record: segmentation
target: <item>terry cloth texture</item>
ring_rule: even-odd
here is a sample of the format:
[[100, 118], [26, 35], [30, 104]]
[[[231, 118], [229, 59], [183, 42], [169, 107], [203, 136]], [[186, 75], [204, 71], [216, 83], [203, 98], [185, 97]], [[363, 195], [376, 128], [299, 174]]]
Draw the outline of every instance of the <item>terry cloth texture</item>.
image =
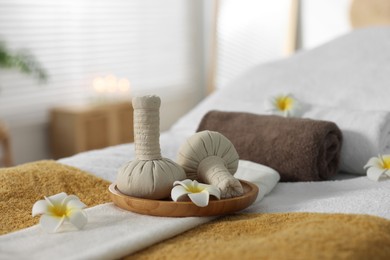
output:
[[209, 130], [219, 132], [229, 139], [234, 145], [241, 159], [256, 162], [270, 167], [276, 170], [281, 175], [281, 181], [315, 181], [326, 180], [335, 175], [338, 171], [340, 159], [340, 154], [342, 142], [342, 133], [335, 123], [331, 122], [298, 118], [286, 118], [278, 116], [258, 115], [249, 113], [235, 112], [209, 111], [202, 119], [197, 131]]
[[65, 191], [68, 195], [73, 194], [77, 196], [89, 207], [111, 201], [109, 197], [108, 190], [109, 182], [91, 175], [76, 168], [68, 166], [52, 161], [39, 161], [14, 167], [0, 169], [0, 235], [34, 225], [39, 222], [39, 216], [33, 218], [31, 214], [32, 208], [35, 202], [44, 198], [44, 196], [50, 196]]
[[339, 108], [334, 108], [315, 106], [311, 106], [301, 117], [319, 120], [324, 120], [334, 122], [339, 127], [343, 134], [343, 144], [341, 154], [340, 170], [349, 173], [367, 175], [364, 166], [370, 158], [379, 154], [386, 154], [390, 153], [390, 111], [364, 111]]
[[390, 253], [390, 221], [385, 219], [367, 215], [307, 213], [276, 213], [272, 214], [243, 214], [224, 217], [191, 230], [183, 234], [146, 249], [124, 259], [182, 259], [184, 255], [186, 259], [273, 259], [277, 260], [290, 259], [372, 259], [382, 260], [389, 259]]

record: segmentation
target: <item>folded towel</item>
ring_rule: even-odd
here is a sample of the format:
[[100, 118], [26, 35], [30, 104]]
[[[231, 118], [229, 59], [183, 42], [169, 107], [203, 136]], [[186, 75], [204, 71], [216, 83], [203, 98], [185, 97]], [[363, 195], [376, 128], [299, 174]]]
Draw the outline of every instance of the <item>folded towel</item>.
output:
[[328, 179], [337, 173], [339, 164], [342, 136], [341, 132], [335, 123], [308, 119], [296, 118], [286, 118], [277, 116], [259, 115], [247, 113], [233, 112], [210, 111], [203, 117], [197, 131], [208, 130], [219, 132], [228, 138], [234, 145], [241, 159], [256, 162], [270, 167], [278, 171], [281, 177], [281, 181], [318, 181]]
[[[157, 217], [137, 214], [118, 208], [112, 202], [85, 209], [88, 216], [88, 223], [82, 230], [78, 231], [71, 230], [54, 234], [45, 233], [38, 225], [0, 236], [0, 259], [117, 259], [176, 235], [214, 219], [214, 217], [195, 217], [179, 218]], [[265, 194], [269, 193], [277, 183], [278, 175], [274, 170], [251, 162], [240, 162], [237, 173], [240, 178], [249, 181], [253, 180], [260, 190], [257, 201], [261, 200]], [[77, 185], [73, 183], [71, 172], [78, 176], [80, 171], [68, 166], [62, 166], [44, 162], [14, 169], [21, 171], [37, 171], [40, 166], [43, 171], [50, 169], [58, 172], [65, 169], [69, 171], [67, 178], [63, 179], [63, 184], [69, 188], [72, 182], [77, 190]], [[86, 189], [90, 192], [89, 188], [94, 189], [93, 179], [80, 186], [83, 190]], [[30, 180], [29, 175], [16, 189], [31, 185], [26, 181]], [[97, 191], [92, 197], [107, 193], [107, 189]], [[50, 188], [45, 185], [46, 181], [42, 179], [39, 186], [43, 189]], [[4, 176], [14, 177], [11, 171], [4, 171]], [[19, 212], [9, 212], [17, 217]], [[100, 178], [95, 178], [97, 183], [101, 182]], [[9, 192], [12, 193], [12, 186], [9, 186]], [[54, 183], [46, 180], [50, 185]], [[3, 210], [0, 214], [5, 214]]]
[[244, 160], [239, 160], [239, 165], [237, 171], [234, 176], [236, 178], [252, 182], [259, 187], [259, 192], [257, 198], [254, 203], [256, 203], [263, 199], [263, 197], [272, 191], [272, 190], [280, 180], [280, 176], [278, 172], [271, 168], [263, 165]]
[[308, 118], [331, 121], [337, 124], [343, 134], [343, 144], [341, 154], [340, 170], [349, 173], [354, 173], [365, 174], [364, 166], [370, 158], [379, 154], [385, 154], [390, 153], [390, 112], [382, 111], [364, 111], [350, 110], [335, 108], [320, 107], [312, 106], [303, 115], [303, 117]]

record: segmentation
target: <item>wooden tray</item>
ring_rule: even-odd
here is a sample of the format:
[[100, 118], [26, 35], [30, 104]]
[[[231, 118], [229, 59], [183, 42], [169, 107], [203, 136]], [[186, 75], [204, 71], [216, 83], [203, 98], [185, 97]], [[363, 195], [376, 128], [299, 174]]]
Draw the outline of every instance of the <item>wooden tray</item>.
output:
[[244, 189], [244, 195], [237, 197], [228, 199], [216, 200], [210, 200], [208, 206], [204, 207], [198, 207], [190, 201], [182, 202], [177, 202], [166, 200], [154, 200], [138, 198], [129, 196], [122, 193], [118, 190], [115, 183], [114, 183], [109, 186], [110, 196], [115, 205], [123, 209], [142, 214], [155, 216], [178, 217], [203, 216], [211, 216], [227, 214], [242, 210], [251, 205], [256, 199], [258, 192], [258, 187], [252, 183], [241, 180], [240, 181]]

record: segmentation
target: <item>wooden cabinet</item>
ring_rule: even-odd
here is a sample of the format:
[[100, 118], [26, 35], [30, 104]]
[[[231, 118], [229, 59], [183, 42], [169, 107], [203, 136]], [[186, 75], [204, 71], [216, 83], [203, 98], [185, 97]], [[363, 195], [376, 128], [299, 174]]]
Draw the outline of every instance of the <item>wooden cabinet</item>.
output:
[[133, 109], [130, 102], [121, 102], [119, 103], [109, 103], [98, 105], [68, 106], [64, 107], [57, 107], [53, 109], [50, 114], [50, 141], [52, 154], [54, 158], [63, 158], [81, 152], [89, 150], [102, 148], [123, 143], [133, 142]]
[[11, 167], [13, 164], [13, 162], [11, 150], [10, 138], [8, 130], [6, 126], [0, 121], [0, 167]]

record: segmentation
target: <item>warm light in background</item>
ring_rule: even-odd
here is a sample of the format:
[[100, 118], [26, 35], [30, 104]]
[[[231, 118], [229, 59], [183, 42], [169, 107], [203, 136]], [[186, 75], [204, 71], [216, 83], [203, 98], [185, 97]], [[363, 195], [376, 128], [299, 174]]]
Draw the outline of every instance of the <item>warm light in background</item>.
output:
[[128, 79], [124, 78], [123, 78], [118, 81], [118, 90], [122, 92], [129, 92], [130, 90], [130, 83]]
[[110, 74], [105, 77], [105, 84], [107, 92], [112, 93], [116, 92], [117, 90], [117, 80], [116, 76]]
[[105, 101], [109, 101], [115, 99], [125, 99], [129, 97], [130, 91], [130, 81], [126, 78], [117, 78], [114, 74], [110, 74], [104, 77], [97, 77], [93, 80], [92, 85], [93, 93], [95, 100], [100, 101], [98, 102]]
[[99, 77], [100, 78], [95, 78], [93, 81], [93, 87], [94, 91], [96, 91], [98, 93], [103, 93], [105, 89], [105, 83], [103, 79]]

